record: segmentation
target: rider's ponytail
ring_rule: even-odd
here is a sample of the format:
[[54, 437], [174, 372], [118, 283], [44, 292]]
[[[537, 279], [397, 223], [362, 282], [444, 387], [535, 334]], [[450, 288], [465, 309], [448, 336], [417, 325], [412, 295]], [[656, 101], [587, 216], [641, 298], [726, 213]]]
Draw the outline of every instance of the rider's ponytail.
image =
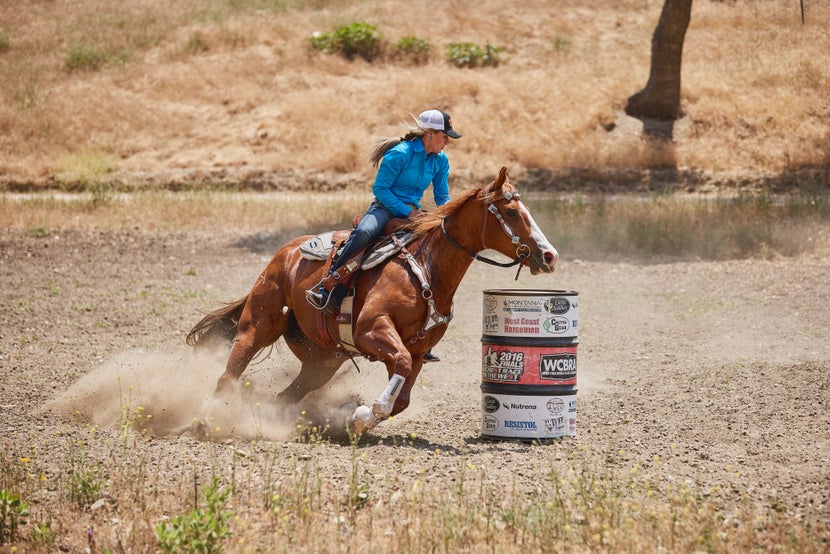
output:
[[373, 167], [378, 167], [383, 157], [387, 151], [404, 141], [405, 137], [401, 138], [394, 138], [378, 139], [374, 144], [369, 156], [369, 159]]
[[386, 152], [401, 143], [423, 137], [428, 130], [419, 126], [411, 126], [407, 125], [408, 132], [403, 137], [397, 138], [381, 138], [376, 140], [369, 155], [369, 159], [373, 167], [378, 167]]

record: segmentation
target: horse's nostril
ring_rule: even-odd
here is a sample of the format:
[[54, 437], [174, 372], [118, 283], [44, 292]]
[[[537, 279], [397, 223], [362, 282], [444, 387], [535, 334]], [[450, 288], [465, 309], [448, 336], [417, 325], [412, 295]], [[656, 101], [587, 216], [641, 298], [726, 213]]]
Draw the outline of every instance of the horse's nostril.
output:
[[557, 257], [554, 253], [550, 252], [545, 252], [544, 257], [546, 264], [550, 265], [551, 264], [555, 263]]

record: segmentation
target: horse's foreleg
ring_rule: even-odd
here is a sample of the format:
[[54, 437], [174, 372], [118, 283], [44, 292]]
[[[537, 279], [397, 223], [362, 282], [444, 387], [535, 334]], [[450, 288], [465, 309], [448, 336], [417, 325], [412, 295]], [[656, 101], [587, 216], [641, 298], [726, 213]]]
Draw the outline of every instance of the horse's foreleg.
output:
[[[409, 396], [416, 379], [421, 368], [420, 360], [413, 365], [409, 353], [405, 350], [395, 356], [394, 373], [390, 371], [391, 375], [386, 386], [370, 408], [366, 406], [358, 406], [352, 418], [353, 427], [356, 433], [363, 433], [373, 428], [383, 420], [392, 415], [399, 414], [409, 406]], [[406, 357], [407, 376], [405, 377], [398, 372], [398, 362], [402, 357]]]
[[413, 366], [409, 376], [406, 380], [394, 404], [392, 411], [390, 415], [394, 416], [404, 411], [409, 406], [410, 402], [411, 391], [422, 367], [422, 358], [413, 359]]
[[[358, 326], [355, 330], [355, 338], [361, 351], [374, 354], [385, 365], [389, 381], [372, 406], [358, 406], [352, 417], [353, 429], [358, 433], [372, 429], [382, 420], [395, 413], [401, 413], [409, 404], [409, 393], [421, 368], [422, 356], [416, 356], [414, 360], [399, 334], [392, 319], [388, 315], [367, 319], [358, 319]], [[399, 397], [403, 398], [399, 403]]]
[[385, 389], [373, 403], [372, 410], [376, 417], [381, 418], [388, 417], [392, 412], [399, 395], [406, 381], [404, 377], [398, 374], [393, 374]]

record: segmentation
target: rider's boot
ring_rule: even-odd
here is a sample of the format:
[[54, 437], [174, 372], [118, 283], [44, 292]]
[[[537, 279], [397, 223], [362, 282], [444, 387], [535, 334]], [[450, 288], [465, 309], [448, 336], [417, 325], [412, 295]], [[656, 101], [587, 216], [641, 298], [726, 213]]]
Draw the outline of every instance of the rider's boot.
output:
[[321, 310], [327, 308], [329, 297], [329, 292], [322, 284], [316, 291], [312, 289], [306, 290], [305, 293], [307, 299], [310, 304], [317, 309]]
[[305, 293], [307, 300], [312, 306], [319, 310], [323, 310], [331, 314], [337, 314], [343, 300], [348, 293], [348, 288], [342, 284], [336, 284], [330, 292], [325, 286], [321, 285], [316, 290], [312, 289], [306, 290]]
[[430, 351], [429, 351], [423, 355], [423, 363], [428, 363], [441, 362], [440, 357]]
[[348, 288], [342, 284], [347, 278], [357, 270], [360, 263], [360, 259], [353, 259], [343, 258], [345, 252], [340, 255], [340, 260], [349, 260], [341, 266], [333, 266], [322, 280], [312, 288], [305, 291], [306, 298], [309, 303], [318, 310], [325, 310], [330, 313], [338, 313], [341, 302], [348, 292]]
[[344, 298], [346, 297], [349, 291], [348, 287], [342, 284], [337, 284], [331, 291], [329, 295], [327, 309], [329, 313], [336, 314], [340, 312], [340, 308]]

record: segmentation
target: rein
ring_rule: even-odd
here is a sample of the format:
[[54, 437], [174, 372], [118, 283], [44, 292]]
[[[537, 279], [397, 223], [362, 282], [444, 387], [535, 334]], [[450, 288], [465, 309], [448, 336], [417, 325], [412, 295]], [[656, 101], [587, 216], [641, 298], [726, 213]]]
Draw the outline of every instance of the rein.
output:
[[[501, 225], [502, 229], [507, 236], [511, 239], [511, 243], [518, 245], [516, 252], [517, 259], [504, 263], [496, 261], [469, 250], [459, 243], [449, 235], [445, 227], [445, 218], [441, 218], [441, 231], [451, 245], [464, 252], [473, 259], [495, 266], [507, 268], [521, 264], [530, 256], [530, 248], [525, 244], [520, 242], [520, 237], [514, 233], [512, 229], [503, 218], [494, 204], [491, 201], [487, 206], [487, 211], [495, 216]], [[520, 196], [518, 192], [514, 193], [507, 192], [502, 196], [509, 201]], [[483, 221], [482, 230], [482, 245], [484, 235], [486, 228], [487, 218], [485, 217]], [[519, 274], [523, 266], [519, 265], [515, 279], [518, 280]]]

